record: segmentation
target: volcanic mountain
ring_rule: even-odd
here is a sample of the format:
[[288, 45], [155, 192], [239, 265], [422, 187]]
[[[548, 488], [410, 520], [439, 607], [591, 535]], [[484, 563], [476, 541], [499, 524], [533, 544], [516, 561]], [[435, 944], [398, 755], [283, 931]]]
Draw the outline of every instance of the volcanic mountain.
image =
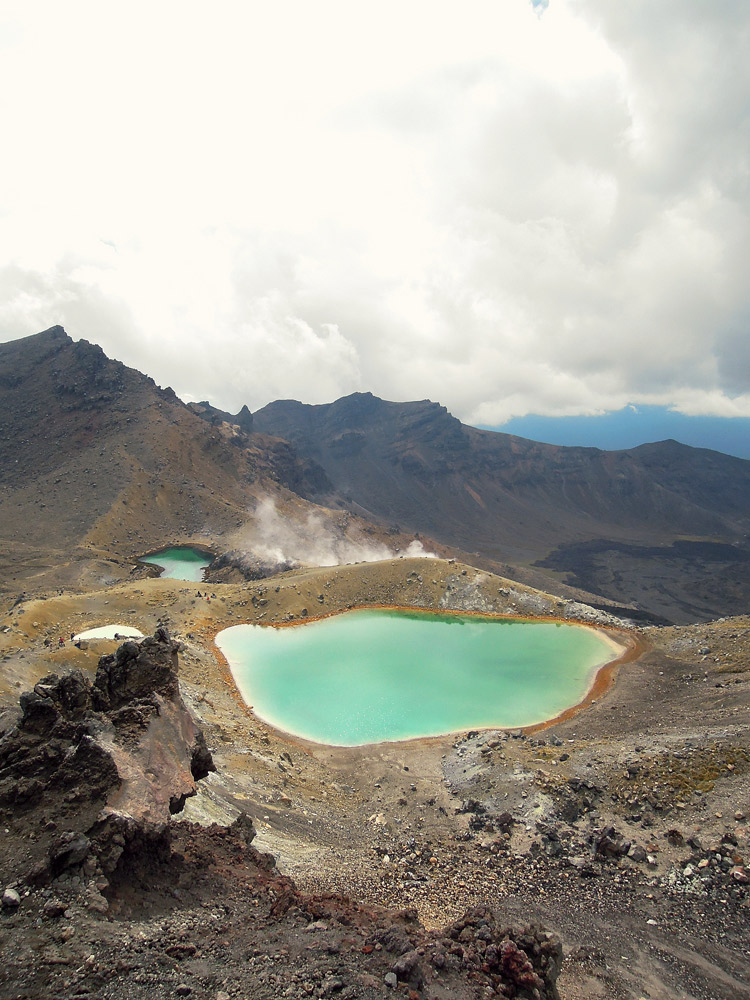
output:
[[[278, 548], [272, 536], [293, 526], [294, 544], [310, 553], [302, 561], [317, 562], [312, 537], [319, 532], [376, 543], [383, 554], [404, 549], [415, 533], [427, 537], [428, 547], [468, 554], [473, 562], [535, 586], [570, 595], [569, 586], [652, 616], [680, 622], [743, 612], [750, 597], [750, 462], [668, 441], [620, 452], [553, 446], [466, 426], [433, 401], [394, 403], [361, 392], [319, 407], [281, 399], [252, 414], [244, 406], [236, 416], [204, 402], [186, 405], [145, 375], [107, 358], [97, 345], [71, 339], [60, 326], [42, 333], [0, 345], [0, 568], [9, 589], [100, 585], [130, 574], [135, 557], [169, 544], [199, 544], [219, 554]], [[354, 547], [342, 561], [361, 559]]]
[[574, 585], [624, 603], [636, 601], [646, 610], [678, 622], [742, 611], [750, 598], [750, 462], [668, 440], [614, 453], [591, 448], [553, 446], [464, 425], [433, 401], [390, 403], [367, 393], [357, 393], [326, 405], [313, 406], [287, 400], [274, 402], [253, 414], [255, 429], [287, 439], [300, 455], [322, 467], [331, 486], [314, 495], [318, 502], [341, 507], [401, 530], [425, 532], [444, 543], [492, 560], [540, 569]]
[[0, 576], [11, 591], [67, 586], [86, 587], [106, 584], [131, 573], [134, 558], [169, 544], [197, 544], [222, 553], [244, 545], [254, 531], [255, 513], [262, 504], [271, 505], [285, 521], [307, 524], [311, 516], [341, 535], [358, 529], [354, 518], [320, 510], [302, 497], [323, 485], [287, 443], [227, 422], [212, 413], [207, 421], [179, 400], [171, 389], [158, 387], [151, 378], [106, 357], [101, 348], [84, 340], [74, 342], [59, 325], [36, 335], [0, 345]]

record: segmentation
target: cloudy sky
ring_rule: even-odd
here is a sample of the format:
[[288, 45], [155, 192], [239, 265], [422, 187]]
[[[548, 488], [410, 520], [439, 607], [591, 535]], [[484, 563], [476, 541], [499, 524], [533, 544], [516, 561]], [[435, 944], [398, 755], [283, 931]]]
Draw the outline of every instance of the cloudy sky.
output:
[[456, 0], [247, 0], [115, 2], [0, 0], [0, 340], [12, 340], [61, 322], [72, 337], [98, 342], [109, 355], [146, 372], [187, 400], [206, 398], [232, 411], [287, 396], [318, 403], [361, 389], [390, 399], [438, 399], [466, 422], [496, 425], [527, 413], [570, 415], [648, 404], [668, 405], [690, 414], [750, 416], [750, 224], [750, 7], [745, 0]]

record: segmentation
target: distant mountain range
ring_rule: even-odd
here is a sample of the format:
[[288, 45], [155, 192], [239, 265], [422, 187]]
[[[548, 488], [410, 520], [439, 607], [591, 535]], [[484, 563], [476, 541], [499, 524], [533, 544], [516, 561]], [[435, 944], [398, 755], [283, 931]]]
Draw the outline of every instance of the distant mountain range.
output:
[[101, 349], [84, 341], [74, 343], [59, 326], [38, 335], [0, 345], [0, 569], [7, 574], [23, 563], [47, 581], [56, 579], [52, 563], [77, 550], [81, 565], [103, 567], [174, 541], [206, 538], [215, 550], [240, 545], [260, 503], [271, 497], [287, 517], [308, 524], [312, 513], [345, 531], [352, 516], [360, 518], [358, 529], [381, 539], [421, 534], [489, 566], [553, 590], [567, 584], [676, 622], [745, 612], [750, 598], [750, 461], [667, 441], [618, 452], [541, 444], [519, 437], [467, 427], [431, 400], [396, 404], [361, 392], [319, 407], [281, 399], [252, 414], [245, 407], [235, 416], [204, 403], [187, 405], [143, 375], [105, 357]]
[[526, 416], [513, 418], [501, 426], [487, 428], [540, 441], [567, 446], [594, 446], [607, 450], [631, 448], [643, 443], [672, 438], [694, 447], [707, 448], [745, 459], [750, 459], [750, 417], [730, 417], [687, 415], [662, 406], [650, 405], [638, 405], [591, 416], [586, 415], [555, 417], [530, 414]]

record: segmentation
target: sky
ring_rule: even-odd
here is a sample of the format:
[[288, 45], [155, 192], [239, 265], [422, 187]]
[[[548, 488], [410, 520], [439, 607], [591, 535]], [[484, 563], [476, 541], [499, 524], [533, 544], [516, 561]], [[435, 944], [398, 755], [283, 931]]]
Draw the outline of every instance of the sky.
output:
[[686, 416], [750, 418], [750, 178], [750, 5], [744, 0], [480, 0], [358, 0], [236, 0], [105, 3], [100, 0], [0, 0], [0, 340], [12, 340], [61, 323], [74, 339], [85, 338], [189, 400], [206, 399], [233, 412], [284, 397], [318, 404], [358, 390], [397, 400], [432, 398], [468, 423], [502, 428], [510, 418], [591, 416], [628, 407], [663, 407]]

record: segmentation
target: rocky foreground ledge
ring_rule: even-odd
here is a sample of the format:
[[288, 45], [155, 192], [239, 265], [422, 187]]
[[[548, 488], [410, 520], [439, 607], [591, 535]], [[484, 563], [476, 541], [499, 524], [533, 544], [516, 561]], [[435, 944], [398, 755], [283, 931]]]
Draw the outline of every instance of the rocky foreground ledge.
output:
[[232, 997], [381, 997], [391, 992], [412, 998], [554, 998], [563, 949], [557, 937], [537, 927], [512, 928], [489, 906], [477, 906], [442, 931], [425, 931], [413, 910], [392, 911], [359, 905], [337, 894], [308, 895], [276, 871], [274, 858], [251, 847], [256, 831], [244, 813], [229, 827], [170, 823], [214, 765], [202, 735], [181, 699], [178, 680], [178, 646], [162, 626], [142, 643], [126, 642], [114, 654], [100, 658], [93, 684], [81, 671], [45, 677], [20, 699], [20, 710], [0, 720], [0, 878], [3, 890], [0, 920], [0, 998], [145, 997], [177, 995], [226, 1000]]
[[112, 873], [126, 854], [144, 850], [158, 857], [168, 853], [170, 836], [169, 820], [196, 791], [195, 783], [215, 768], [201, 731], [195, 725], [180, 696], [177, 675], [178, 646], [163, 627], [140, 645], [129, 640], [112, 655], [101, 657], [93, 684], [80, 672], [46, 676], [20, 698], [21, 716], [0, 743], [0, 806], [9, 829], [16, 878], [30, 884], [44, 884], [69, 869], [82, 868], [84, 875], [102, 877]]

